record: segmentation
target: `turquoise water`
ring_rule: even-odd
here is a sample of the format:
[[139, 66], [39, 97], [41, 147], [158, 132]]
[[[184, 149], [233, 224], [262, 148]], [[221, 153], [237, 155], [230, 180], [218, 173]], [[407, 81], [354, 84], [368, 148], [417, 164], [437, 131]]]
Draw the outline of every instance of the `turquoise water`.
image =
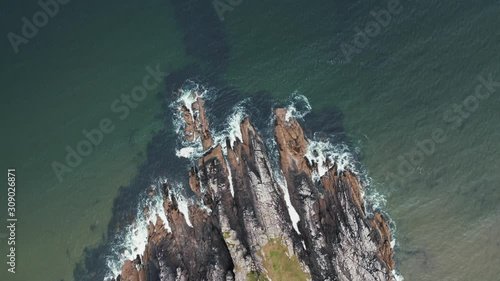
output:
[[[141, 164], [154, 162], [146, 145], [157, 143], [162, 128], [171, 129], [163, 117], [164, 105], [180, 76], [197, 76], [211, 86], [237, 88], [241, 98], [265, 91], [277, 99], [286, 99], [293, 91], [307, 96], [313, 108], [313, 114], [328, 116], [334, 112], [339, 120], [325, 120], [317, 125], [326, 129], [340, 122], [346, 139], [361, 152], [361, 159], [372, 181], [371, 188], [385, 197], [384, 211], [390, 215], [396, 227], [398, 269], [406, 280], [499, 280], [500, 248], [499, 175], [500, 155], [500, 88], [485, 100], [481, 100], [458, 129], [445, 118], [446, 113], [474, 93], [480, 75], [500, 82], [499, 23], [500, 2], [496, 1], [401, 1], [402, 10], [348, 62], [342, 51], [341, 43], [352, 44], [358, 27], [363, 29], [373, 18], [369, 12], [387, 8], [387, 2], [365, 1], [281, 1], [243, 2], [224, 14], [224, 21], [220, 22], [211, 3], [199, 4], [176, 1], [150, 1], [145, 3], [132, 1], [82, 2], [69, 2], [27, 45], [21, 45], [19, 54], [14, 53], [7, 39], [1, 40], [2, 122], [2, 169], [16, 167], [18, 175], [17, 274], [8, 274], [4, 261], [0, 267], [0, 280], [74, 280], [75, 265], [83, 263], [85, 248], [94, 249], [108, 238], [108, 227], [120, 186], [127, 186], [142, 173]], [[98, 127], [103, 118], [110, 118], [116, 127], [93, 152], [59, 182], [51, 166], [52, 161], [64, 162], [67, 145], [74, 147], [84, 138], [81, 131]], [[146, 67], [158, 65], [170, 75], [166, 82], [149, 91], [147, 96], [123, 121], [110, 107], [113, 101], [142, 83]], [[403, 162], [421, 141], [431, 138], [434, 130], [446, 131], [447, 138], [411, 167], [411, 175], [393, 180]], [[32, 15], [39, 9], [35, 1], [25, 4], [4, 4], [1, 33], [21, 30], [21, 17]], [[6, 249], [6, 242], [1, 240], [2, 257]], [[2, 192], [0, 198], [5, 203], [7, 192]], [[6, 221], [2, 210], [0, 220]]]

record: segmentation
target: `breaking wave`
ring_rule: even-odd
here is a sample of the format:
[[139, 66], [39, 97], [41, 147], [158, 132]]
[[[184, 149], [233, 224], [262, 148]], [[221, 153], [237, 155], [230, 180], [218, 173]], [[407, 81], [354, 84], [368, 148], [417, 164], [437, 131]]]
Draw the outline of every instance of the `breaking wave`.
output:
[[161, 191], [161, 185], [164, 181], [160, 179], [150, 187], [148, 194], [143, 194], [136, 209], [136, 218], [125, 228], [124, 235], [115, 238], [110, 256], [107, 259], [108, 274], [106, 276], [105, 280], [110, 280], [120, 274], [124, 259], [125, 260], [134, 260], [137, 256], [143, 254], [147, 244], [148, 234], [148, 226], [150, 222], [156, 225], [158, 218], [159, 218], [164, 222], [166, 230], [170, 231], [163, 204], [163, 197]]
[[[150, 223], [156, 224], [159, 217], [163, 221], [166, 229], [170, 232], [163, 205], [161, 185], [167, 182], [171, 188], [171, 196], [175, 197], [179, 210], [185, 217], [188, 225], [192, 227], [189, 217], [188, 205], [195, 203], [197, 199], [186, 194], [187, 186], [180, 182], [170, 181], [166, 178], [155, 179], [155, 182], [139, 202], [135, 220], [127, 227], [124, 235], [115, 239], [113, 250], [107, 261], [108, 273], [105, 281], [121, 273], [121, 268], [124, 260], [132, 260], [142, 255], [147, 244], [148, 234], [148, 227]], [[313, 171], [313, 180], [318, 181], [335, 163], [339, 172], [347, 170], [354, 172], [365, 185], [362, 194], [369, 214], [384, 207], [386, 199], [371, 187], [371, 179], [353, 151], [359, 151], [359, 147], [352, 147], [342, 142], [333, 142], [335, 136], [322, 133], [315, 133], [307, 139], [308, 145], [306, 157], [310, 165], [317, 165], [317, 171]], [[192, 116], [197, 116], [198, 112], [193, 110], [191, 106], [199, 97], [206, 101], [215, 100], [222, 97], [217, 97], [215, 90], [207, 88], [197, 83], [188, 80], [179, 91], [177, 99], [169, 105], [174, 114], [173, 121], [174, 130], [178, 137], [175, 147], [175, 154], [178, 158], [190, 160], [191, 165], [196, 165], [197, 161], [207, 151], [203, 149], [202, 142], [198, 139], [191, 141], [185, 139], [184, 132], [184, 118], [178, 107], [185, 105]], [[254, 118], [263, 116], [255, 116], [260, 110], [252, 106], [252, 98], [247, 98], [235, 104], [224, 114], [225, 118], [220, 121], [209, 118], [212, 138], [214, 142], [212, 147], [221, 146], [225, 160], [228, 165], [227, 152], [228, 146], [233, 147], [235, 142], [242, 139], [240, 124], [247, 117]], [[266, 122], [259, 124], [266, 128], [257, 128], [261, 132], [270, 155], [274, 180], [283, 192], [294, 229], [300, 234], [297, 225], [300, 219], [298, 213], [291, 204], [286, 181], [279, 165], [279, 155], [276, 142], [271, 133], [275, 119], [274, 114], [270, 113]], [[273, 102], [274, 106], [283, 106], [287, 109], [286, 120], [293, 118], [300, 121], [304, 121], [304, 117], [311, 112], [312, 108], [306, 96], [294, 91], [284, 103]], [[232, 185], [232, 176], [229, 168], [229, 178], [231, 193], [234, 197], [234, 189]], [[397, 281], [404, 280], [395, 270], [392, 274]], [[391, 225], [391, 231], [395, 230], [395, 223], [386, 215]], [[210, 108], [207, 108], [207, 115], [210, 115]], [[396, 241], [392, 240], [392, 246], [396, 245]], [[204, 192], [202, 185], [200, 190]]]

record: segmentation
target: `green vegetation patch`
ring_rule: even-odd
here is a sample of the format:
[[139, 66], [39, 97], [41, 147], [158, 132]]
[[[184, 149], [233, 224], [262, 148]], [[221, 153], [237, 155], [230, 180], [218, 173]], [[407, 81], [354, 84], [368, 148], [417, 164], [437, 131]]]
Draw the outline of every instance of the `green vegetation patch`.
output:
[[[264, 266], [267, 271], [269, 277], [274, 281], [302, 281], [311, 279], [310, 275], [303, 272], [299, 262], [298, 257], [294, 255], [290, 257], [287, 254], [288, 250], [283, 244], [273, 239], [261, 249], [261, 256], [263, 253], [263, 262]], [[262, 280], [260, 279], [248, 279], [251, 280]]]
[[253, 271], [248, 274], [247, 275], [247, 280], [250, 281], [267, 281], [267, 279], [259, 274], [258, 272], [254, 271]]

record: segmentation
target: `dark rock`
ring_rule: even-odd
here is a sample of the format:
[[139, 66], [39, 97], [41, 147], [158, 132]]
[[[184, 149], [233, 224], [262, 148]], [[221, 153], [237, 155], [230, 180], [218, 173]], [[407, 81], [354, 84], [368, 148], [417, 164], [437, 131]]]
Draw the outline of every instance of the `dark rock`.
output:
[[[332, 165], [328, 162], [310, 165], [306, 157], [308, 143], [300, 124], [292, 118], [287, 121], [285, 109], [276, 109], [275, 137], [280, 156], [280, 169], [287, 184], [279, 184], [264, 142], [249, 120], [245, 119], [240, 125], [242, 140], [238, 139], [224, 149], [219, 145], [214, 147], [203, 108], [203, 102], [199, 99], [192, 109], [198, 113], [191, 116], [185, 105], [180, 109], [186, 120], [184, 134], [189, 141], [201, 141], [207, 150], [196, 166], [185, 172], [191, 189], [201, 204], [189, 203], [187, 213], [181, 212], [177, 195], [172, 192], [172, 187], [165, 183], [162, 189], [167, 221], [159, 220], [156, 225], [150, 224], [148, 244], [144, 253], [133, 261], [125, 261], [120, 279], [128, 281], [175, 280], [247, 280], [250, 276], [270, 278], [276, 274], [288, 274], [279, 267], [269, 266], [269, 262], [293, 263], [294, 276], [300, 276], [298, 280], [346, 280], [373, 281], [392, 280], [392, 271], [395, 267], [388, 223], [380, 213], [375, 212], [371, 219], [366, 213], [361, 191], [363, 186], [358, 177], [350, 171], [339, 171], [335, 164], [318, 180], [312, 177], [319, 165]], [[273, 249], [273, 261], [268, 253], [269, 249]], [[294, 226], [295, 215], [299, 217], [298, 224]]]

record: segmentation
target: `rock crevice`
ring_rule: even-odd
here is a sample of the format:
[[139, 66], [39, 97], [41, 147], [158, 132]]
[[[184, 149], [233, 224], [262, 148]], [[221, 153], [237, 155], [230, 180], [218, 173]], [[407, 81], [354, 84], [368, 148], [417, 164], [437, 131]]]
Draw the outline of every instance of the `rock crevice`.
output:
[[[334, 163], [319, 180], [314, 180], [312, 176], [319, 166], [331, 163], [312, 163], [306, 157], [308, 142], [299, 123], [294, 119], [287, 116], [286, 109], [276, 109], [275, 114], [275, 138], [279, 152], [279, 164], [286, 183], [283, 187], [277, 181], [266, 145], [248, 118], [240, 122], [241, 138], [225, 145], [214, 144], [202, 100], [198, 98], [193, 104], [183, 105], [178, 109], [184, 118], [184, 134], [187, 141], [200, 142], [206, 151], [193, 168], [186, 172], [186, 180], [197, 198], [189, 201], [187, 214], [180, 211], [176, 195], [168, 183], [163, 183], [162, 190], [167, 221], [149, 225], [148, 243], [144, 254], [133, 261], [125, 261], [121, 275], [117, 277], [122, 281], [181, 280], [266, 280], [280, 276], [289, 280], [353, 280], [366, 281], [393, 280], [391, 273], [395, 267], [389, 227], [385, 218], [376, 211], [372, 217], [367, 216], [362, 197], [362, 184], [354, 173], [347, 171], [339, 171]], [[289, 208], [294, 208], [299, 215], [298, 232], [293, 226]], [[289, 194], [292, 207], [288, 206], [285, 199], [285, 191]], [[294, 266], [268, 266], [288, 263]]]

